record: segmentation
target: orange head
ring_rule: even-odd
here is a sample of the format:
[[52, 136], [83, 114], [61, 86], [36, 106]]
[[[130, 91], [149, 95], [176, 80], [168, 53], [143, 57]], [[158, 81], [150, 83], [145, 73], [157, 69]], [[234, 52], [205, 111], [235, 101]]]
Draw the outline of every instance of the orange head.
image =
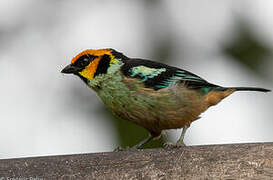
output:
[[98, 75], [102, 74], [106, 74], [109, 67], [114, 64], [118, 62], [120, 59], [123, 60], [127, 59], [127, 57], [113, 49], [107, 48], [109, 49], [90, 49], [83, 51], [74, 57], [69, 65], [67, 66], [61, 71], [62, 73], [73, 74], [77, 75], [86, 82], [86, 80], [92, 80]]

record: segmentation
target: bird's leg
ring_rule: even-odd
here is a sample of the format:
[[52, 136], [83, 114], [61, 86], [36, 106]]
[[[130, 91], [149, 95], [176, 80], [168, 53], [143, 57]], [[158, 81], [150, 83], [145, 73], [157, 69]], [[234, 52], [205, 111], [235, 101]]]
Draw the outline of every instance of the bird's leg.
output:
[[163, 145], [164, 148], [168, 148], [176, 146], [176, 145], [171, 142], [168, 142], [167, 139], [167, 133], [164, 129], [161, 134], [165, 141], [165, 143]]
[[189, 127], [190, 126], [185, 126], [182, 131], [180, 136], [177, 142], [175, 143], [177, 144], [169, 143], [164, 143], [163, 147], [166, 148], [173, 148], [177, 147], [186, 146], [183, 141], [184, 139], [185, 134], [187, 130]]
[[166, 130], [164, 130], [161, 132], [161, 136], [162, 136], [164, 140], [167, 139], [167, 134]]
[[184, 143], [184, 137], [186, 132], [189, 127], [190, 126], [186, 126], [184, 127], [183, 128], [183, 129], [179, 139], [178, 140], [176, 144], [176, 146], [186, 146]]
[[140, 142], [134, 146], [130, 148], [128, 147], [127, 146], [124, 150], [122, 147], [117, 147], [114, 151], [114, 152], [132, 150], [136, 150], [140, 148], [144, 145], [151, 141], [153, 139], [157, 137], [159, 136], [157, 136], [149, 135], [148, 137]]
[[155, 136], [149, 135], [148, 137], [140, 142], [131, 148], [133, 149], [137, 149], [141, 148], [141, 147], [149, 142], [153, 139], [155, 138]]

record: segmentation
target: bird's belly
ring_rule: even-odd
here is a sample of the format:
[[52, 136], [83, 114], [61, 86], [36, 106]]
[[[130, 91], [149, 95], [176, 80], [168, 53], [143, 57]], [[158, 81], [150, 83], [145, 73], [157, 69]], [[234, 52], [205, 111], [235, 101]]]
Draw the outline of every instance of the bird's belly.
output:
[[185, 126], [189, 126], [191, 122], [199, 118], [200, 113], [204, 111], [205, 109], [199, 96], [193, 100], [188, 97], [181, 96], [173, 96], [173, 94], [168, 91], [164, 91], [155, 93], [150, 93], [144, 92], [134, 91], [124, 88], [116, 89], [104, 90], [98, 93], [102, 100], [111, 111], [117, 116], [123, 119], [131, 121], [145, 128], [151, 132], [155, 133], [159, 133], [165, 129], [170, 129], [181, 128]]
[[133, 92], [121, 92], [122, 90], [118, 91], [120, 92], [113, 92], [115, 91], [99, 93], [99, 95], [104, 103], [111, 112], [116, 116], [122, 119], [128, 120], [145, 128], [151, 131], [157, 132], [158, 130], [157, 129], [158, 123], [161, 117], [159, 112], [158, 114], [157, 105], [153, 102], [151, 102], [151, 100], [152, 99], [141, 96], [141, 97]]

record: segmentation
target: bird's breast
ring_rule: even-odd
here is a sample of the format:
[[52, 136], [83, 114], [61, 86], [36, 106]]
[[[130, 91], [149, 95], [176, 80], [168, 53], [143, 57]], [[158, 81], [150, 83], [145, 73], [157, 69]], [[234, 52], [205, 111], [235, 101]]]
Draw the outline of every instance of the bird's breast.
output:
[[102, 83], [101, 84], [101, 89], [97, 91], [98, 94], [107, 107], [118, 117], [131, 121], [153, 132], [159, 132], [164, 129], [169, 129], [180, 128], [190, 124], [194, 120], [198, 119], [200, 113], [206, 109], [203, 96], [198, 92], [194, 90], [190, 90], [186, 88], [180, 87], [173, 89], [164, 88], [156, 91], [149, 88], [145, 88], [141, 81], [131, 78], [127, 78], [120, 75]]

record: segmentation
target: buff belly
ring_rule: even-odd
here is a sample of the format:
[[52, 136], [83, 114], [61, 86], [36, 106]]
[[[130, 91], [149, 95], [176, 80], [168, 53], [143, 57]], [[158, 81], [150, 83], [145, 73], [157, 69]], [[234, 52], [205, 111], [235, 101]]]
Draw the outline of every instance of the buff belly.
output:
[[189, 126], [194, 120], [198, 119], [200, 114], [208, 108], [207, 103], [205, 103], [203, 95], [200, 92], [182, 87], [166, 88], [156, 91], [149, 88], [144, 88], [141, 83], [131, 79], [124, 79], [120, 81], [107, 81], [107, 83], [102, 84], [103, 87], [99, 90], [97, 92], [101, 99], [112, 112], [115, 115], [123, 119], [128, 120], [145, 128], [151, 133], [155, 135], [160, 135], [161, 131], [165, 129], [171, 129], [182, 128], [185, 126]]

